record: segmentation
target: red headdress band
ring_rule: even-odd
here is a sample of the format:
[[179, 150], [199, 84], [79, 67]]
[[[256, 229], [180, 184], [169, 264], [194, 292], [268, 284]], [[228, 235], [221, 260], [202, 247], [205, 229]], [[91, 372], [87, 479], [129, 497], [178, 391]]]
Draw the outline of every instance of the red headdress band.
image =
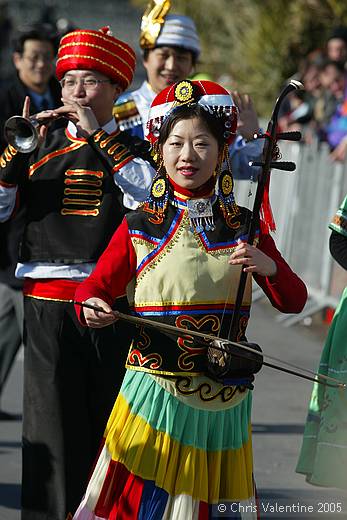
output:
[[237, 127], [237, 109], [229, 92], [217, 83], [206, 80], [197, 81], [183, 80], [166, 88], [156, 96], [152, 103], [147, 124], [147, 138], [154, 144], [158, 138], [160, 128], [166, 116], [178, 105], [197, 103], [202, 106], [213, 115], [221, 118], [225, 126], [225, 141], [229, 144], [234, 140]]

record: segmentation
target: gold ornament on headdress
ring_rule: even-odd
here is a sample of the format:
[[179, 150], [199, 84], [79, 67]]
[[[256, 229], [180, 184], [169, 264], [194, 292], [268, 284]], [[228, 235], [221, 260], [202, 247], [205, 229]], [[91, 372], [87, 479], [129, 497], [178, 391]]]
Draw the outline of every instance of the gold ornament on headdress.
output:
[[163, 25], [165, 21], [165, 17], [169, 10], [170, 10], [171, 4], [170, 0], [152, 0], [147, 6], [146, 10], [143, 15], [141, 24], [140, 45], [141, 49], [150, 49], [154, 47]]
[[190, 81], [184, 80], [177, 84], [174, 94], [175, 100], [183, 104], [183, 103], [187, 103], [191, 101], [193, 101], [193, 85]]

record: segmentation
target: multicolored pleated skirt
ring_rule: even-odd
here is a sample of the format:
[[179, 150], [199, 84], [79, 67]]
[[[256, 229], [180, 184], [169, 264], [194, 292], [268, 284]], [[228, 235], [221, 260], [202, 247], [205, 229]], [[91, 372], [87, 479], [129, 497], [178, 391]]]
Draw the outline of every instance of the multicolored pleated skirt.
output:
[[[182, 394], [173, 381], [143, 372], [128, 370], [105, 431], [105, 440], [88, 486], [85, 496], [73, 518], [80, 520], [206, 520], [219, 517], [219, 512], [230, 511], [234, 515], [227, 518], [257, 519], [254, 491], [250, 419], [251, 409], [251, 394], [248, 390], [242, 394], [236, 393], [233, 398], [225, 402], [220, 397], [204, 399], [204, 391], [190, 394], [189, 384]], [[211, 389], [208, 395], [217, 394], [220, 386], [205, 377], [192, 377], [191, 386]]]

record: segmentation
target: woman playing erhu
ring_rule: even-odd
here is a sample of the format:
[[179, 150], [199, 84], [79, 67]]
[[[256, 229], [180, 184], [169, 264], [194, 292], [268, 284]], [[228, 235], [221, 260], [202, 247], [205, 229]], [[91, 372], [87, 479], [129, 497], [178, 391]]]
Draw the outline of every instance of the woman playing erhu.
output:
[[[81, 321], [92, 327], [107, 326], [116, 319], [111, 308], [115, 299], [126, 292], [134, 315], [188, 329], [226, 337], [230, 324], [242, 264], [249, 274], [239, 322], [238, 340], [244, 339], [250, 308], [252, 278], [259, 284], [274, 306], [283, 312], [301, 312], [307, 297], [305, 285], [291, 270], [279, 253], [271, 237], [259, 230], [256, 245], [248, 245], [245, 224], [250, 211], [236, 205], [232, 190], [232, 176], [229, 170], [221, 171], [229, 144], [233, 138], [237, 122], [237, 113], [231, 97], [225, 89], [210, 81], [183, 81], [162, 91], [153, 102], [148, 125], [149, 137], [158, 154], [158, 170], [149, 198], [138, 210], [126, 216], [97, 265], [95, 271], [79, 288], [76, 299], [102, 308], [105, 312], [78, 308]], [[127, 360], [127, 372], [106, 429], [104, 443], [84, 497], [74, 519], [209, 519], [220, 502], [241, 512], [239, 518], [256, 518], [251, 436], [251, 376], [222, 383], [209, 378], [206, 368], [206, 344], [196, 344], [189, 336], [179, 337], [141, 327], [137, 329]]]

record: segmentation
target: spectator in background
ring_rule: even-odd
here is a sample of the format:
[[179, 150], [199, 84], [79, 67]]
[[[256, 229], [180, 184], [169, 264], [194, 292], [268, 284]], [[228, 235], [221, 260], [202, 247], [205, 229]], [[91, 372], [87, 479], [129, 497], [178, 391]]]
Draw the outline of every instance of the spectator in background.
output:
[[327, 40], [326, 47], [326, 51], [327, 57], [331, 60], [339, 62], [345, 65], [347, 60], [347, 26], [340, 26], [333, 29], [330, 35]]
[[[13, 60], [17, 73], [8, 87], [0, 93], [0, 117], [1, 139], [0, 144], [2, 153], [6, 145], [3, 133], [3, 129], [5, 122], [10, 116], [22, 114], [22, 109], [26, 95], [31, 98], [31, 114], [48, 108], [55, 108], [61, 104], [61, 89], [59, 83], [53, 77], [54, 69], [53, 62], [55, 55], [55, 48], [53, 43], [55, 35], [50, 26], [36, 24], [22, 29], [18, 34], [14, 44]], [[24, 226], [25, 204], [21, 205], [19, 209], [10, 221], [0, 224], [0, 367], [0, 400], [9, 374], [19, 348], [22, 342], [23, 324], [23, 310], [22, 281], [14, 277], [15, 268], [18, 260], [18, 252]], [[0, 409], [0, 420], [11, 420], [17, 417]], [[20, 189], [17, 193], [23, 203], [23, 194]]]
[[[13, 43], [13, 62], [16, 70], [16, 74], [8, 87], [0, 95], [0, 124], [2, 129], [5, 122], [10, 116], [22, 114], [24, 100], [26, 96], [30, 96], [30, 113], [33, 114], [43, 110], [55, 108], [61, 104], [61, 88], [54, 76], [54, 60], [56, 52], [55, 46], [56, 30], [50, 25], [33, 24], [22, 28]], [[1, 135], [1, 151], [6, 147], [6, 143]]]
[[332, 150], [331, 155], [331, 159], [338, 161], [344, 161], [347, 155], [347, 78], [346, 73], [340, 62], [330, 62], [328, 67], [330, 78], [330, 84], [328, 88], [336, 100], [336, 109], [326, 126], [325, 132], [326, 134], [326, 139]]
[[[347, 27], [344, 26], [334, 27], [326, 42], [324, 60], [321, 64], [319, 79], [321, 86], [314, 109], [313, 117], [316, 125], [317, 132], [319, 139], [324, 141], [329, 140], [327, 133], [327, 129], [337, 109], [338, 105], [342, 102], [344, 97], [345, 81], [344, 72], [345, 72], [347, 56]], [[330, 143], [333, 148], [337, 145]], [[328, 134], [332, 130], [329, 129]]]
[[337, 108], [339, 102], [342, 100], [343, 96], [344, 70], [342, 65], [338, 62], [326, 59], [321, 66], [320, 71], [319, 78], [321, 89], [314, 108], [314, 118], [316, 125], [318, 135], [321, 140], [326, 141], [326, 128]]
[[336, 61], [331, 60], [327, 60], [323, 65], [321, 69], [320, 77], [320, 81], [322, 86], [325, 90], [329, 91], [338, 103], [343, 99], [344, 95], [345, 85], [345, 71], [341, 63]]
[[321, 94], [320, 72], [321, 68], [321, 54], [315, 54], [307, 57], [300, 66], [295, 78], [303, 83], [305, 90], [301, 90], [295, 91], [288, 96], [283, 105], [278, 123], [281, 131], [293, 131], [297, 130], [301, 131], [306, 142], [311, 142], [313, 135], [316, 131], [316, 126], [314, 114], [316, 104]]
[[327, 141], [332, 151], [331, 157], [335, 160], [344, 160], [347, 149], [347, 142], [343, 139], [347, 132], [347, 127], [345, 99], [347, 94], [346, 89], [346, 74], [343, 63], [325, 58], [323, 61], [321, 55], [315, 55], [312, 61], [309, 56], [304, 65], [295, 77], [304, 83], [305, 90], [293, 92], [288, 98], [279, 119], [279, 124], [281, 131], [289, 131], [298, 130], [302, 132], [305, 142], [310, 143], [315, 136], [322, 141]]

